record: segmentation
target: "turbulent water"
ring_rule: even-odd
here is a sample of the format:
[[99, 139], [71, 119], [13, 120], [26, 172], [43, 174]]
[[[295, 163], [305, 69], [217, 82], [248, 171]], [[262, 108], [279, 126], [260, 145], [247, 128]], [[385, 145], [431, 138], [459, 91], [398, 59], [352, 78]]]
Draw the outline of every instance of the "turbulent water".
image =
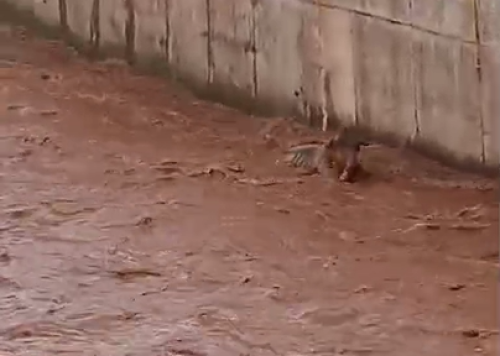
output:
[[[0, 36], [0, 332], [0, 355], [181, 355], [185, 356], [336, 355], [461, 356], [497, 354], [496, 276], [498, 265], [498, 188], [495, 182], [454, 172], [417, 157], [408, 157], [384, 148], [367, 149], [366, 158], [375, 173], [371, 182], [325, 185], [319, 176], [298, 177], [293, 169], [276, 164], [282, 146], [315, 133], [284, 120], [273, 123], [198, 100], [173, 85], [134, 74], [119, 65], [89, 64], [58, 44], [40, 40], [5, 27]], [[274, 135], [275, 146], [261, 138]]]

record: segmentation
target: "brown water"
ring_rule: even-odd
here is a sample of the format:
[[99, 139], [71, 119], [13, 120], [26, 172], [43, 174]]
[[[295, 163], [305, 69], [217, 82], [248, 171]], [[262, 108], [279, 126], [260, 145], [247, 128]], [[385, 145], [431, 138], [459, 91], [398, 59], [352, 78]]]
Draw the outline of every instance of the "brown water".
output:
[[498, 186], [496, 182], [453, 172], [427, 160], [383, 147], [368, 149], [365, 161], [374, 174], [373, 180], [353, 185], [327, 185], [318, 177], [300, 177], [291, 169], [275, 163], [281, 150], [262, 138], [268, 132], [280, 146], [320, 135], [282, 119], [272, 125], [266, 120], [198, 100], [174, 86], [157, 79], [142, 77], [120, 66], [88, 63], [58, 45], [4, 27], [0, 35], [0, 210], [0, 349], [4, 355], [181, 355], [185, 356], [286, 355], [345, 355], [444, 356], [497, 355]]

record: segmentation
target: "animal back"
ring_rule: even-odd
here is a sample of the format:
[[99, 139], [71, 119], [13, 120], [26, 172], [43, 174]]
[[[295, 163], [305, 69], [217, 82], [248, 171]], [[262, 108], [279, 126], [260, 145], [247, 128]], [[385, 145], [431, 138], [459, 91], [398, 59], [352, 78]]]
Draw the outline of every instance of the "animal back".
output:
[[318, 144], [305, 144], [293, 147], [289, 149], [287, 154], [288, 158], [288, 162], [294, 166], [307, 169], [317, 169], [318, 163], [318, 158], [324, 150], [323, 146]]

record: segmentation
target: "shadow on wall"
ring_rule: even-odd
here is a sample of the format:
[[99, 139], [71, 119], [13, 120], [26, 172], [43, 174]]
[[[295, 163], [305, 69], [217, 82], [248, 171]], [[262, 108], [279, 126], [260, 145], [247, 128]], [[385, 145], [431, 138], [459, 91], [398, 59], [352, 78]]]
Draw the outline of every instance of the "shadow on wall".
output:
[[129, 63], [152, 72], [180, 80], [200, 95], [255, 113], [269, 115], [293, 115], [310, 125], [326, 128], [354, 126], [387, 143], [404, 143], [444, 162], [465, 168], [498, 174], [499, 160], [498, 134], [500, 115], [500, 22], [500, 5], [497, 0], [445, 1], [401, 0], [397, 2], [356, 0], [238, 0], [77, 0], [0, 0], [0, 13], [7, 19], [12, 19], [45, 29], [45, 34], [62, 36], [91, 57], [112, 55], [126, 58]]

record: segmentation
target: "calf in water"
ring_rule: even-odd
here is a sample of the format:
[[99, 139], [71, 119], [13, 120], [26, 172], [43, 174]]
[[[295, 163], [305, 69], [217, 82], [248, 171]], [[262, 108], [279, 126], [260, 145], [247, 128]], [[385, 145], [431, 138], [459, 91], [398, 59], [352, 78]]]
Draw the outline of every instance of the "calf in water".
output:
[[345, 136], [345, 131], [341, 131], [325, 143], [311, 143], [298, 145], [289, 149], [285, 158], [286, 162], [296, 167], [304, 169], [308, 174], [318, 173], [327, 178], [336, 178], [340, 181], [345, 182], [353, 182], [356, 177], [365, 170], [361, 167], [360, 156], [360, 151], [362, 146], [368, 146], [369, 144], [363, 141]]

